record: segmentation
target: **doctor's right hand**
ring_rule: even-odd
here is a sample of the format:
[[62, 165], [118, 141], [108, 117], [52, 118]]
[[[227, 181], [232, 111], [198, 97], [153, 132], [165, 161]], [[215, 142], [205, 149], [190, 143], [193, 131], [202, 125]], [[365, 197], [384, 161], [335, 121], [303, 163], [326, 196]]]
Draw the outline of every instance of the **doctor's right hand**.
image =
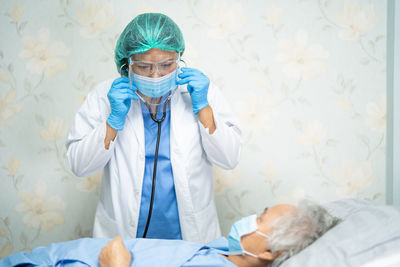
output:
[[131, 106], [131, 100], [138, 100], [138, 97], [135, 92], [137, 89], [131, 85], [128, 77], [121, 77], [116, 79], [115, 79], [107, 95], [111, 106], [111, 113], [107, 120], [107, 124], [112, 128], [120, 132], [124, 127], [125, 120]]

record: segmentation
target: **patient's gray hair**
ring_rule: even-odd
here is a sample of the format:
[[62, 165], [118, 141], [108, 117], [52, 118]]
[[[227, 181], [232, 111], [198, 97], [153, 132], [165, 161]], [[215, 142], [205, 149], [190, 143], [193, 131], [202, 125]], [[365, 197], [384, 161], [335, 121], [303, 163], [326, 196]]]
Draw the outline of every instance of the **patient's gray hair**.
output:
[[271, 252], [283, 251], [278, 258], [273, 261], [272, 266], [279, 266], [284, 261], [304, 249], [341, 221], [340, 219], [329, 214], [327, 210], [321, 206], [308, 200], [302, 200], [297, 207], [297, 209], [277, 219], [274, 223], [274, 229], [268, 241]]

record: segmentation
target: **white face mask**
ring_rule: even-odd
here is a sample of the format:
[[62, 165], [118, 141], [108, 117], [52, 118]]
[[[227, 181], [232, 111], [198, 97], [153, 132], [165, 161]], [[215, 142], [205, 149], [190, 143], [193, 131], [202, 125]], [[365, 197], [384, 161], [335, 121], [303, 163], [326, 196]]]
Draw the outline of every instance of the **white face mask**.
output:
[[255, 232], [260, 235], [268, 239], [271, 237], [261, 232], [257, 231], [258, 227], [257, 222], [257, 215], [255, 214], [243, 218], [233, 224], [230, 231], [228, 236], [228, 240], [229, 250], [232, 255], [241, 255], [246, 254], [258, 258], [258, 256], [254, 254], [243, 249], [241, 242], [241, 237], [248, 234]]

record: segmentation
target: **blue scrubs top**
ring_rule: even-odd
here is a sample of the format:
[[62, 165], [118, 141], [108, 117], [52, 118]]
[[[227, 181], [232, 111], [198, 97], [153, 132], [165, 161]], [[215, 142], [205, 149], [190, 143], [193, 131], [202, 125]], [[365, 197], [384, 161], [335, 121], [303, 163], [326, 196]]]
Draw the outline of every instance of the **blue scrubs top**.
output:
[[[173, 239], [182, 239], [178, 211], [172, 168], [170, 158], [170, 111], [168, 107], [165, 118], [161, 125], [161, 133], [157, 166], [156, 183], [152, 214], [146, 238]], [[142, 102], [142, 112], [144, 124], [145, 138], [145, 166], [142, 189], [141, 201], [138, 226], [137, 231], [137, 237], [142, 237], [144, 232], [148, 216], [150, 203], [152, 186], [154, 162], [158, 128], [158, 124], [152, 120], [151, 116], [146, 107]], [[157, 119], [162, 118], [162, 112], [157, 112]]]

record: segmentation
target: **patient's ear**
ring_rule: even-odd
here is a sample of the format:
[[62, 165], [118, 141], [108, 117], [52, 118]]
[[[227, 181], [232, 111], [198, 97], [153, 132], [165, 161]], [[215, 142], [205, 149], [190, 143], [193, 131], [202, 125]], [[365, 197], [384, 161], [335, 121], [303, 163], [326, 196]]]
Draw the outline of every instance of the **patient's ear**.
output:
[[268, 261], [273, 261], [278, 257], [285, 251], [282, 250], [280, 251], [276, 251], [278, 252], [273, 253], [269, 251], [266, 251], [262, 253], [258, 254], [259, 259], [265, 260]]

